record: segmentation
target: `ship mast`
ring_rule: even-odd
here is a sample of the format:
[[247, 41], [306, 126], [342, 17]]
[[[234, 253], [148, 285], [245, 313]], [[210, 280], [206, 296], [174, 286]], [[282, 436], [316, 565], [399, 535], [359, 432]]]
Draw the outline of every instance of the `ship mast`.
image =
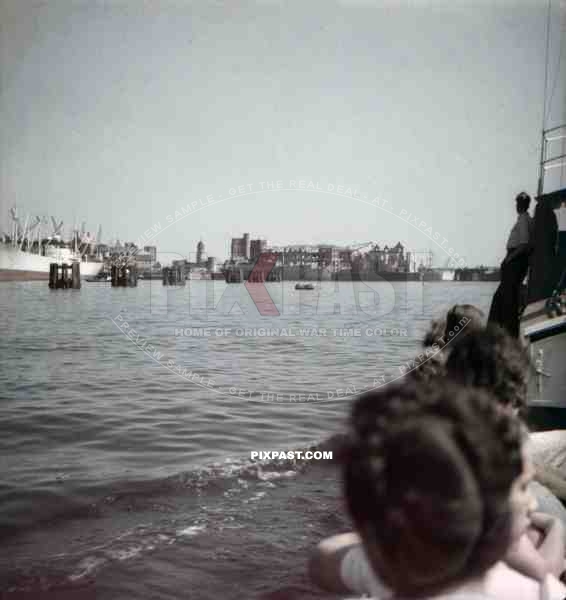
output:
[[18, 245], [18, 249], [21, 251], [23, 249], [24, 241], [25, 241], [27, 232], [29, 219], [29, 215], [26, 215], [25, 225], [21, 231], [21, 240], [20, 238]]
[[[551, 94], [550, 98], [547, 102], [547, 97], [549, 73], [550, 31], [552, 0], [548, 0], [546, 36], [545, 71], [543, 97], [541, 154], [540, 155], [539, 173], [537, 189], [537, 197], [543, 196], [544, 190], [544, 183], [546, 171], [551, 169], [558, 168], [563, 169], [566, 164], [566, 154], [564, 151], [564, 142], [566, 139], [566, 115], [564, 115], [564, 120], [563, 124], [545, 130], [547, 120], [551, 111], [553, 98], [560, 72], [560, 60], [562, 56], [562, 35], [560, 39], [559, 59]], [[561, 154], [553, 155], [548, 156], [551, 144], [561, 140], [562, 149]], [[562, 172], [561, 177], [560, 183], [562, 183]]]

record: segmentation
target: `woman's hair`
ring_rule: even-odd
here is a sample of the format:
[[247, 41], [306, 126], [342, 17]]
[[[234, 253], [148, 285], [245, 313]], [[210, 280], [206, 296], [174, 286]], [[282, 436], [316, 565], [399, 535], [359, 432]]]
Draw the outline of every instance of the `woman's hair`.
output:
[[446, 371], [445, 364], [446, 354], [439, 345], [433, 345], [426, 348], [413, 359], [414, 366], [407, 374], [409, 378], [416, 382], [425, 383], [445, 375]]
[[522, 416], [526, 410], [527, 376], [529, 364], [528, 355], [518, 340], [510, 336], [500, 327], [492, 324], [481, 330], [471, 332], [461, 339], [455, 339], [451, 346], [445, 365], [447, 375], [457, 382], [485, 389], [492, 393], [499, 404], [519, 411]]
[[484, 327], [485, 316], [483, 312], [472, 304], [456, 304], [449, 309], [445, 318], [432, 320], [429, 329], [424, 336], [422, 344], [424, 348], [436, 345], [442, 348], [456, 335], [462, 336], [470, 332]]
[[459, 340], [469, 334], [482, 329], [484, 325], [484, 313], [475, 306], [468, 304], [456, 304], [448, 311], [445, 319], [432, 320], [430, 327], [423, 340], [424, 351], [417, 355], [414, 361], [416, 366], [408, 373], [411, 378], [420, 382], [426, 381], [439, 376], [445, 375], [445, 364], [447, 356], [455, 340]]
[[455, 335], [463, 336], [484, 327], [484, 313], [479, 309], [473, 305], [469, 304], [456, 304], [447, 312], [446, 319], [446, 325], [444, 335], [446, 342], [450, 341]]
[[422, 344], [425, 348], [434, 346], [435, 344], [440, 347], [444, 346], [444, 342], [443, 338], [446, 326], [446, 322], [445, 319], [435, 319], [431, 321], [429, 330], [426, 333], [423, 339]]
[[437, 592], [466, 578], [479, 575], [504, 556], [511, 539], [511, 515], [509, 501], [510, 487], [522, 470], [520, 422], [511, 415], [498, 409], [496, 402], [485, 391], [439, 382], [435, 385], [417, 385], [413, 382], [373, 390], [359, 397], [353, 407], [343, 461], [343, 474], [346, 502], [374, 570], [395, 593], [418, 596]]

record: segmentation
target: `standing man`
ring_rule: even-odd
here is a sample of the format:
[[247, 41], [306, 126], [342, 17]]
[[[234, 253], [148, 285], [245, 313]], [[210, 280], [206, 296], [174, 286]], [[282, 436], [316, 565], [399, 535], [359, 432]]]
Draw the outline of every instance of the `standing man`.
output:
[[510, 233], [507, 244], [507, 254], [501, 265], [501, 279], [500, 284], [493, 298], [489, 315], [488, 322], [494, 322], [505, 328], [509, 334], [515, 337], [519, 337], [519, 314], [521, 285], [527, 273], [530, 253], [532, 248], [532, 220], [528, 213], [531, 198], [526, 192], [522, 192], [516, 196], [516, 210], [518, 214], [518, 218]]

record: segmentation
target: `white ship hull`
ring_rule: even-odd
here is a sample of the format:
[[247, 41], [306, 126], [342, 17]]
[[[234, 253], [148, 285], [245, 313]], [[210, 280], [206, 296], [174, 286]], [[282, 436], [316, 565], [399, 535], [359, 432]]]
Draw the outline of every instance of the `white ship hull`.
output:
[[[43, 256], [26, 252], [7, 244], [0, 244], [0, 281], [9, 281], [48, 280], [50, 264], [54, 262], [61, 263], [66, 262], [70, 264], [77, 257], [64, 248], [49, 248], [49, 256]], [[90, 262], [81, 260], [80, 267], [81, 278], [97, 275], [102, 266], [101, 262]]]

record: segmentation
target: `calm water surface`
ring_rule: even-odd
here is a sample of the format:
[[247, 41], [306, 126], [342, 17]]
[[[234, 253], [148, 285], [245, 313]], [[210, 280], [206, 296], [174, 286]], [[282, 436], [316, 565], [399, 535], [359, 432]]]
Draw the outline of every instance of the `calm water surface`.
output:
[[137, 288], [113, 289], [107, 284], [83, 284], [82, 290], [49, 290], [45, 282], [0, 283], [1, 364], [0, 369], [0, 533], [4, 552], [0, 558], [0, 591], [8, 598], [94, 597], [101, 598], [318, 598], [303, 575], [306, 553], [321, 537], [345, 529], [335, 472], [328, 466], [291, 461], [250, 462], [250, 450], [300, 449], [316, 444], [340, 428], [350, 402], [349, 394], [399, 376], [399, 367], [414, 355], [430, 321], [458, 302], [472, 303], [487, 311], [496, 283], [376, 283], [356, 289], [347, 283], [323, 283], [314, 291], [296, 291], [293, 284], [268, 284], [269, 298], [252, 291], [256, 305], [243, 285], [193, 281], [184, 288], [164, 288], [160, 282], [141, 281]]

